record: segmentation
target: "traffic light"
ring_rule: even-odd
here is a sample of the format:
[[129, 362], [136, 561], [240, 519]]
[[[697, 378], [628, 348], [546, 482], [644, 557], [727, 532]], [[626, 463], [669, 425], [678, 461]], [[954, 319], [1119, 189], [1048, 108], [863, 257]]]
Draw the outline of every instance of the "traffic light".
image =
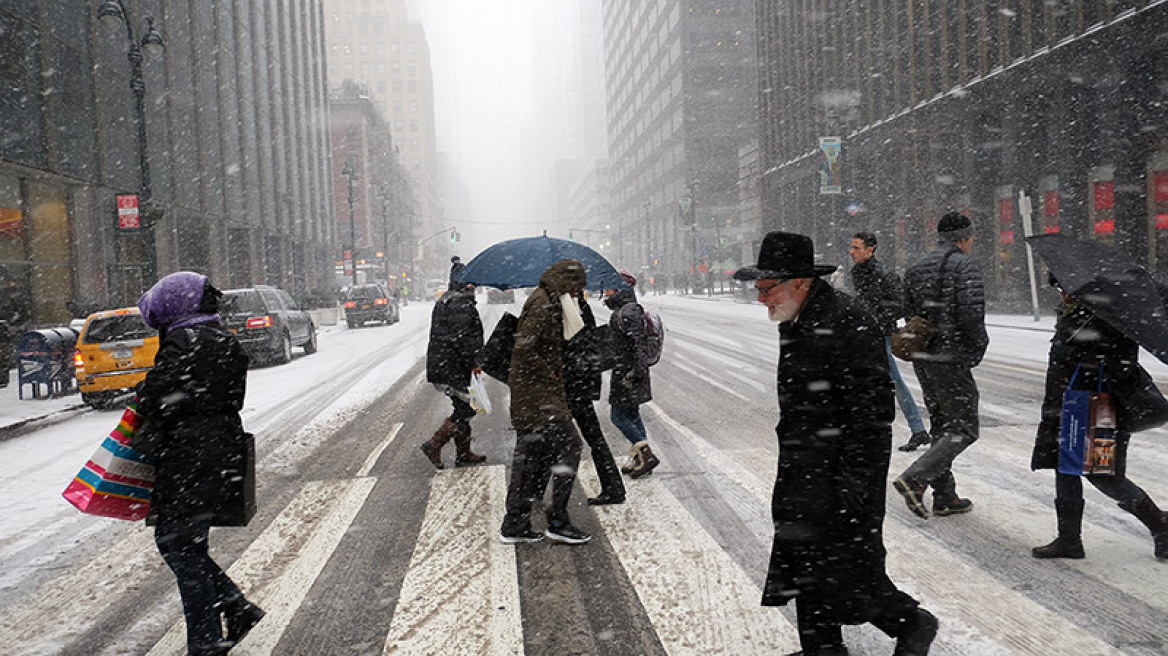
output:
[[574, 241], [574, 237], [572, 231], [570, 231], [569, 234], [569, 241]]
[[452, 229], [449, 236], [449, 239], [452, 244], [455, 243], [456, 239], [456, 233], [457, 232]]
[[460, 242], [460, 233], [456, 229], [452, 228], [450, 234], [450, 243]]

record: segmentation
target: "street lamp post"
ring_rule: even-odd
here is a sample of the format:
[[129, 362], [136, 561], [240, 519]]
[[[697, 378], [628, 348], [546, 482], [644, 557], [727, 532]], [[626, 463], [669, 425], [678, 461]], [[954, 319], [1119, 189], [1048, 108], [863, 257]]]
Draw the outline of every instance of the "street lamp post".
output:
[[347, 199], [349, 215], [350, 248], [349, 253], [351, 265], [352, 285], [357, 285], [356, 250], [355, 223], [354, 206], [354, 183], [357, 177], [357, 174], [352, 162], [352, 158], [348, 158], [340, 174], [346, 178], [347, 184]]
[[130, 86], [135, 100], [135, 120], [137, 124], [141, 188], [138, 196], [142, 212], [141, 226], [145, 231], [145, 241], [147, 260], [147, 285], [153, 285], [157, 277], [157, 259], [154, 235], [154, 226], [160, 212], [148, 206], [152, 199], [152, 192], [145, 112], [145, 86], [143, 72], [143, 51], [152, 56], [161, 52], [165, 45], [160, 33], [154, 29], [154, 22], [151, 16], [145, 16], [146, 30], [140, 41], [135, 38], [132, 22], [122, 0], [104, 0], [98, 9], [98, 18], [109, 27], [113, 28], [122, 23], [126, 28], [129, 47], [128, 56], [131, 68]]

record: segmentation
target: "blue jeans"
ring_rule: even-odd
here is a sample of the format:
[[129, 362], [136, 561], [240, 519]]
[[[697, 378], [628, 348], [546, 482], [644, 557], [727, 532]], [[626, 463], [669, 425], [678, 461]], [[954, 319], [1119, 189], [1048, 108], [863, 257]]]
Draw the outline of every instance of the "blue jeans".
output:
[[640, 416], [638, 405], [629, 406], [611, 405], [610, 418], [612, 422], [632, 444], [636, 444], [647, 439], [647, 433]]
[[885, 339], [887, 356], [890, 364], [890, 372], [894, 385], [897, 402], [912, 434], [924, 432], [925, 428], [915, 401], [910, 390], [905, 383], [900, 373], [896, 360], [891, 351], [891, 338], [887, 335]]

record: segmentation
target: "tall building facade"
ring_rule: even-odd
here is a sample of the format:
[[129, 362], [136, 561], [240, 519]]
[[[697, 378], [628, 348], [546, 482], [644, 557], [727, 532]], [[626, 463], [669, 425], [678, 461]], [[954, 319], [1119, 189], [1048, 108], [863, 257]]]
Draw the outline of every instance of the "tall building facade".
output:
[[450, 226], [451, 220], [447, 217], [440, 183], [435, 124], [433, 80], [429, 47], [423, 27], [411, 21], [404, 0], [324, 0], [328, 51], [328, 80], [332, 88], [347, 80], [357, 82], [368, 90], [373, 102], [384, 114], [395, 140], [400, 161], [410, 176], [416, 200], [416, 224], [412, 235], [405, 237], [412, 242], [415, 268], [444, 275], [448, 264], [439, 233]]
[[[1003, 309], [1019, 309], [1029, 301], [1019, 192], [1032, 201], [1034, 232], [1063, 232], [1116, 245], [1164, 276], [1168, 270], [1168, 8], [1163, 0], [1024, 0], [1007, 4], [993, 0], [918, 0], [900, 3], [874, 3], [861, 0], [814, 0], [810, 2], [759, 2], [761, 130], [759, 150], [763, 214], [770, 227], [810, 233], [831, 263], [844, 263], [849, 236], [858, 229], [877, 231], [885, 260], [903, 265], [934, 246], [936, 221], [948, 209], [970, 214], [978, 231], [974, 251], [985, 271], [990, 302]], [[838, 137], [843, 145], [833, 173], [820, 147], [820, 137]], [[840, 193], [821, 193], [833, 174]]]
[[740, 226], [738, 189], [739, 147], [757, 136], [757, 72], [754, 0], [662, 0], [655, 2], [604, 1], [603, 27], [606, 73], [609, 173], [613, 196], [611, 206], [616, 256], [622, 266], [653, 277], [682, 278], [705, 284], [719, 272], [740, 265], [734, 243], [750, 237]]
[[[268, 282], [302, 295], [331, 285], [335, 225], [328, 176], [329, 157], [322, 12], [319, 0], [165, 2], [156, 0], [123, 3], [127, 14], [98, 16], [100, 3], [71, 0], [0, 1], [0, 283], [4, 318], [21, 325], [52, 324], [67, 320], [72, 309], [131, 305], [156, 277], [183, 268], [207, 273], [220, 288]], [[131, 85], [134, 69], [127, 54], [146, 38], [147, 46], [141, 66], [143, 132]], [[140, 205], [135, 218], [131, 201], [123, 201], [120, 225], [118, 195], [137, 195]]]

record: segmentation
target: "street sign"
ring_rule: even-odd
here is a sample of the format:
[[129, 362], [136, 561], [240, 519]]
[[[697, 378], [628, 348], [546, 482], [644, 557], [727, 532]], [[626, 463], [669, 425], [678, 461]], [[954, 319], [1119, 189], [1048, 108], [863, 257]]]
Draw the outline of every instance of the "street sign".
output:
[[139, 198], [136, 194], [122, 194], [116, 196], [118, 215], [118, 229], [131, 231], [141, 229], [140, 217]]

